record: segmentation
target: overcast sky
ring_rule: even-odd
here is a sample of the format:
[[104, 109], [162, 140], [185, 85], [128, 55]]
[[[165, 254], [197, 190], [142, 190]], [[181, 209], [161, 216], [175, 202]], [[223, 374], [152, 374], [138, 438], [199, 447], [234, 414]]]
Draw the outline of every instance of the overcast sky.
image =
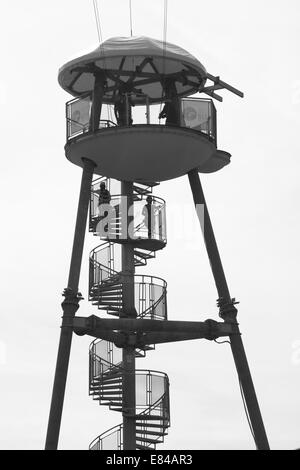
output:
[[[231, 293], [239, 300], [239, 322], [271, 447], [276, 450], [300, 447], [300, 331], [299, 298], [299, 193], [300, 146], [299, 139], [300, 89], [299, 41], [300, 6], [298, 0], [234, 0], [207, 2], [196, 0], [169, 0], [167, 40], [181, 46], [197, 57], [209, 71], [245, 92], [244, 100], [223, 91], [224, 103], [218, 103], [218, 147], [233, 154], [231, 164], [216, 174], [204, 175], [202, 180]], [[57, 84], [57, 69], [70, 59], [97, 46], [97, 35], [92, 0], [14, 1], [2, 0], [0, 15], [1, 55], [0, 93], [1, 167], [1, 245], [0, 418], [0, 445], [2, 449], [41, 449], [44, 445], [61, 321], [61, 293], [66, 286], [78, 198], [81, 170], [67, 161], [64, 155], [65, 133], [65, 103], [70, 98]], [[254, 445], [246, 420], [229, 345], [201, 340], [161, 346], [137, 362], [138, 367], [157, 369], [168, 373], [171, 385], [171, 428], [161, 449], [253, 449]], [[171, 219], [167, 247], [142, 272], [162, 277], [168, 281], [169, 320], [194, 320], [217, 319], [216, 292], [193, 206], [187, 176], [160, 185], [155, 194], [166, 199], [171, 215], [175, 206], [185, 210], [185, 238]], [[98, 405], [88, 397], [88, 346], [91, 338], [74, 336], [60, 439], [60, 449], [86, 449], [93, 439], [108, 428], [121, 422], [121, 415]], [[147, 35], [161, 40], [163, 33], [163, 0], [133, 0], [133, 35]], [[130, 34], [128, 0], [106, 1], [99, 2], [103, 39]], [[88, 252], [98, 243], [94, 236], [87, 234], [80, 288], [87, 299]], [[85, 300], [81, 304], [79, 315], [98, 314], [97, 310]]]

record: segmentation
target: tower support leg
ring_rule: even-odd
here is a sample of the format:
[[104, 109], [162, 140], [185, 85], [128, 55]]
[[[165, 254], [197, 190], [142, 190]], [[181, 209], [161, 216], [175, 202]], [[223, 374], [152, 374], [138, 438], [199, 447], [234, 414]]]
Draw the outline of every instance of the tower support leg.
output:
[[[129, 238], [132, 234], [132, 229], [134, 221], [133, 206], [133, 183], [129, 182], [122, 182], [122, 195], [123, 199], [122, 218], [122, 228], [125, 228], [127, 241], [122, 246], [122, 266], [123, 300], [123, 307], [122, 318], [136, 318], [134, 284], [134, 247]], [[123, 348], [123, 388], [122, 392], [123, 400], [123, 450], [136, 450], [136, 421], [135, 417], [136, 411], [136, 396], [135, 373], [135, 348], [129, 345]], [[125, 214], [125, 208], [126, 206], [127, 214]]]
[[234, 305], [234, 300], [231, 299], [215, 237], [203, 191], [198, 172], [197, 170], [192, 170], [188, 174], [190, 184], [197, 213], [199, 218], [210, 263], [215, 282], [219, 297], [220, 315], [224, 321], [234, 323], [236, 334], [230, 336], [230, 340], [231, 348], [242, 392], [244, 396], [250, 420], [256, 446], [258, 450], [269, 450], [269, 445], [251, 375], [247, 359], [237, 321], [237, 310]]
[[46, 441], [45, 450], [57, 450], [61, 420], [65, 391], [73, 332], [72, 325], [72, 321], [79, 307], [79, 303], [81, 296], [78, 292], [78, 288], [83, 250], [91, 187], [94, 165], [92, 161], [85, 159], [82, 176], [76, 223], [73, 244], [69, 274], [68, 285], [63, 294], [65, 298], [62, 304], [63, 314], [60, 338], [51, 403]]

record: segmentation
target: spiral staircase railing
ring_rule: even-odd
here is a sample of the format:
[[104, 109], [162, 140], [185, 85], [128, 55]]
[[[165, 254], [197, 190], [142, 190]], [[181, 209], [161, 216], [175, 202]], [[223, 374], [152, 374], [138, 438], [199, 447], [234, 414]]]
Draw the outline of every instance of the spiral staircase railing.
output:
[[[118, 209], [120, 205], [120, 195], [112, 195], [110, 205], [114, 208], [116, 216], [107, 226], [106, 233], [99, 233], [99, 198], [100, 184], [104, 181], [106, 189], [111, 190], [111, 179], [99, 178], [93, 182], [90, 204], [90, 231], [105, 241], [90, 253], [89, 278], [89, 300], [101, 310], [111, 315], [120, 316], [123, 306], [123, 294], [122, 271], [115, 246], [122, 243], [122, 215]], [[163, 441], [170, 423], [169, 408], [169, 381], [166, 373], [150, 370], [136, 369], [135, 373], [136, 393], [136, 405], [134, 417], [136, 424], [136, 450], [155, 449], [157, 444]], [[97, 339], [91, 343], [89, 357], [89, 394], [101, 405], [107, 405], [111, 410], [123, 412], [122, 389], [123, 374], [122, 361], [122, 349], [115, 346], [112, 342]], [[165, 221], [165, 205], [164, 201], [151, 195], [151, 233], [143, 218], [143, 208], [147, 202], [147, 198], [152, 191], [152, 185], [134, 184], [134, 207], [139, 206], [134, 218], [135, 224], [132, 242], [134, 247], [134, 263], [136, 267], [145, 266], [149, 260], [155, 257], [156, 251], [163, 248], [166, 244]], [[138, 320], [142, 318], [162, 321], [167, 319], [167, 282], [160, 278], [150, 275], [134, 274], [135, 306]], [[123, 425], [119, 424], [99, 435], [90, 445], [90, 450], [123, 450]], [[154, 349], [154, 345], [147, 345], [140, 349], [135, 350], [135, 357], [145, 357], [146, 351]]]
[[[137, 399], [136, 408], [136, 435], [137, 449], [155, 449], [157, 444], [163, 442], [165, 435], [170, 424], [169, 407], [169, 383], [167, 375], [159, 371], [147, 370], [136, 370], [136, 395]], [[103, 340], [95, 340], [90, 347], [90, 395], [102, 405], [107, 405], [111, 410], [122, 411], [122, 362], [110, 362], [98, 356], [95, 352], [100, 345], [107, 349], [108, 357], [113, 361], [113, 351], [118, 349], [113, 344]], [[100, 435], [90, 444], [90, 449], [95, 450], [118, 450], [122, 449], [122, 433], [123, 429], [122, 424], [112, 427]], [[112, 440], [116, 443], [114, 448], [108, 447]]]

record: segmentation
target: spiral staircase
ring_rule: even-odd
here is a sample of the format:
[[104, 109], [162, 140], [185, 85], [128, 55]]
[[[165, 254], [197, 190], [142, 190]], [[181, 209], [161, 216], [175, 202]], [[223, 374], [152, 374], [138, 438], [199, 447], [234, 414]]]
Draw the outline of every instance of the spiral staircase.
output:
[[[123, 308], [123, 291], [121, 257], [121, 245], [126, 242], [122, 235], [122, 201], [120, 195], [114, 195], [114, 180], [99, 178], [93, 182], [91, 192], [89, 229], [104, 242], [91, 252], [89, 274], [89, 300], [106, 314], [121, 317]], [[166, 374], [158, 371], [137, 369], [135, 373], [136, 405], [134, 416], [136, 431], [136, 450], [156, 449], [156, 445], [163, 442], [170, 423], [169, 400], [169, 380]], [[134, 229], [133, 238], [135, 267], [146, 266], [147, 262], [155, 257], [157, 251], [166, 246], [165, 223], [165, 203], [162, 199], [152, 196], [152, 187], [156, 184], [134, 184]], [[110, 410], [123, 413], [123, 384], [122, 349], [109, 341], [96, 339], [90, 344], [89, 359], [89, 393], [98, 404], [108, 406]], [[153, 276], [134, 274], [135, 310], [137, 319], [167, 320], [167, 284], [163, 279]], [[123, 423], [100, 434], [90, 445], [90, 450], [123, 450]], [[101, 218], [99, 214], [99, 188], [103, 181], [112, 195], [110, 203], [113, 213], [108, 222], [101, 226]], [[143, 219], [143, 208], [150, 193], [153, 209], [152, 213], [151, 234]], [[135, 358], [145, 357], [147, 351], [154, 350], [154, 345], [146, 345], [141, 349], [135, 349]]]

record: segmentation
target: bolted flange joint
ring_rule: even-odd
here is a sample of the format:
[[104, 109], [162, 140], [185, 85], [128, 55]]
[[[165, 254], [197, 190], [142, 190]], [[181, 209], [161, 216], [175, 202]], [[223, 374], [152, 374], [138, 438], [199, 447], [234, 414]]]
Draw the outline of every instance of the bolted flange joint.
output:
[[62, 297], [63, 295], [64, 299], [61, 305], [62, 305], [63, 312], [62, 323], [62, 327], [73, 327], [73, 319], [79, 307], [79, 303], [83, 298], [81, 293], [79, 292], [75, 292], [70, 288], [68, 287], [63, 290]]
[[222, 297], [217, 300], [217, 305], [219, 308], [219, 316], [225, 321], [233, 323], [236, 323], [237, 312], [238, 312], [236, 307], [235, 306], [235, 305], [240, 303], [234, 298], [232, 298], [231, 301], [228, 301]]
[[207, 334], [203, 337], [206, 337], [204, 338], [211, 341], [217, 339], [219, 336], [218, 326], [218, 322], [215, 321], [211, 319], [208, 319], [204, 321], [208, 328]]
[[137, 346], [137, 334], [135, 333], [131, 333], [119, 332], [118, 335], [118, 339], [114, 341], [115, 345], [120, 348], [129, 347], [136, 348]]

